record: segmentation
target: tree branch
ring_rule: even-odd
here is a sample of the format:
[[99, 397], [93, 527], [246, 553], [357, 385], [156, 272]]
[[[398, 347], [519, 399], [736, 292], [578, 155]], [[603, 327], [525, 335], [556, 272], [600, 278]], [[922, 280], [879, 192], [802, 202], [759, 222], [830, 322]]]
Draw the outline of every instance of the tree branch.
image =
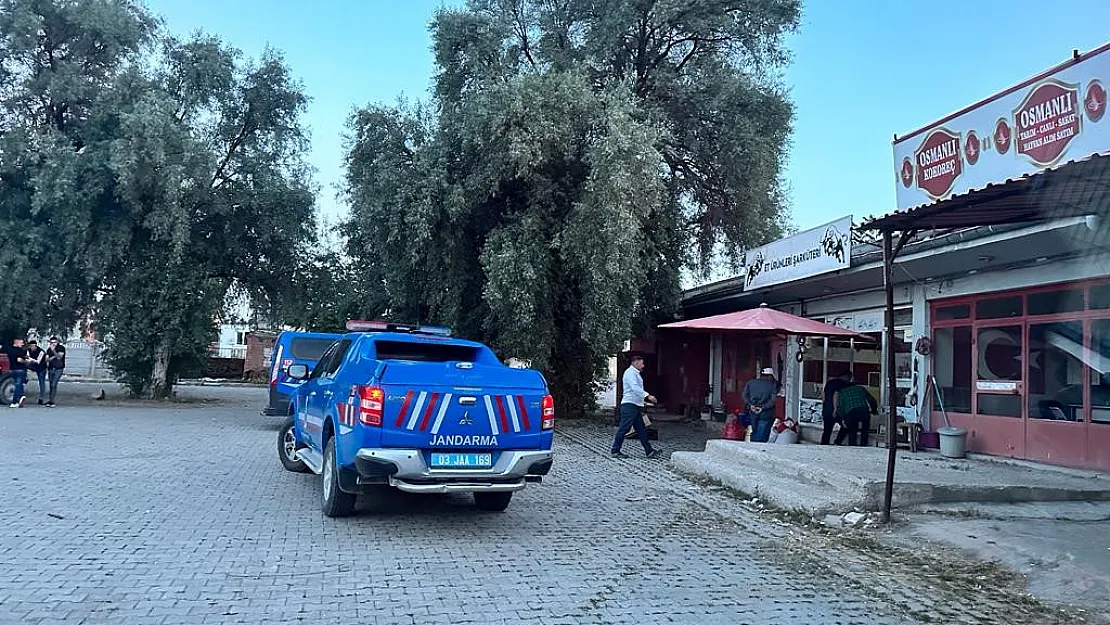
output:
[[220, 181], [224, 176], [225, 169], [236, 152], [241, 146], [252, 129], [253, 112], [252, 108], [248, 104], [248, 109], [244, 117], [243, 124], [236, 136], [230, 141], [227, 151], [213, 175], [210, 185], [211, 189], [219, 186], [216, 181]]
[[517, 35], [521, 45], [522, 52], [533, 69], [537, 68], [537, 64], [531, 53], [530, 43], [527, 32], [527, 25], [524, 20], [522, 2], [521, 0], [517, 0], [513, 4], [514, 25], [517, 30]]

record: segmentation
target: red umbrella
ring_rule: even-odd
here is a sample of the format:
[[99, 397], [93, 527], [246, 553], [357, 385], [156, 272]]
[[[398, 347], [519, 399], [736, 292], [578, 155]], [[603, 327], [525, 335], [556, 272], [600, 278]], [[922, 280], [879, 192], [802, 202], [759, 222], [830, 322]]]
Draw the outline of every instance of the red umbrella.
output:
[[808, 319], [770, 308], [765, 303], [758, 308], [708, 317], [663, 324], [658, 328], [736, 332], [762, 333], [854, 338], [871, 340], [869, 336], [818, 321]]

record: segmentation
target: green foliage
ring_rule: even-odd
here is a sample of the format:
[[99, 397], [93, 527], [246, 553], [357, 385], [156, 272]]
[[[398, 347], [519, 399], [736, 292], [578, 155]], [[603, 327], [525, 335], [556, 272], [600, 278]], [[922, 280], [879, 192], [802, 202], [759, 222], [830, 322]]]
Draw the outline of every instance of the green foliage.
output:
[[774, 77], [785, 58], [781, 37], [796, 25], [799, 7], [795, 0], [759, 0], [740, 3], [721, 0], [473, 0], [462, 10], [440, 11], [433, 25], [437, 74], [434, 105], [369, 106], [352, 118], [347, 175], [352, 212], [346, 230], [355, 269], [386, 293], [389, 313], [400, 320], [451, 324], [462, 334], [489, 341], [502, 355], [529, 359], [549, 377], [563, 414], [580, 414], [592, 405], [592, 382], [626, 337], [650, 328], [677, 303], [681, 268], [706, 269], [716, 247], [724, 246], [733, 256], [778, 236], [785, 223], [780, 173], [793, 110]]
[[295, 287], [289, 280], [315, 239], [311, 174], [301, 158], [307, 143], [300, 121], [307, 99], [278, 54], [269, 51], [253, 62], [215, 38], [199, 34], [186, 42], [164, 37], [143, 6], [130, 0], [0, 0], [0, 264], [0, 288], [15, 295], [0, 301], [0, 315], [14, 332], [31, 327], [67, 331], [79, 315], [93, 310], [108, 341], [111, 366], [136, 395], [167, 397], [177, 376], [196, 367], [210, 340], [227, 291], [234, 284], [246, 289], [257, 308], [274, 312]]

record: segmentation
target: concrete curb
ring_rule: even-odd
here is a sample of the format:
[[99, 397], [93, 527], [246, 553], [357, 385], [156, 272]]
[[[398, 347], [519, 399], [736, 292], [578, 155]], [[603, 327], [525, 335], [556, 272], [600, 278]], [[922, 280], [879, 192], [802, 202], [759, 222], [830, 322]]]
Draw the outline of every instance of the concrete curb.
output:
[[[675, 452], [670, 460], [678, 471], [692, 475], [709, 477], [731, 488], [755, 495], [778, 507], [803, 510], [814, 515], [845, 512], [857, 508], [873, 512], [881, 507], [885, 489], [884, 481], [774, 455], [776, 445], [722, 440], [709, 440], [705, 452]], [[1087, 484], [1051, 486], [1016, 483], [1006, 485], [965, 483], [936, 484], [908, 479], [896, 480], [893, 491], [893, 507], [907, 508], [930, 504], [953, 503], [1006, 503], [1110, 501], [1110, 481], [1093, 474], [1076, 474], [1072, 472], [1069, 477], [1089, 477]], [[1043, 468], [1036, 465], [1018, 465], [1024, 468]]]

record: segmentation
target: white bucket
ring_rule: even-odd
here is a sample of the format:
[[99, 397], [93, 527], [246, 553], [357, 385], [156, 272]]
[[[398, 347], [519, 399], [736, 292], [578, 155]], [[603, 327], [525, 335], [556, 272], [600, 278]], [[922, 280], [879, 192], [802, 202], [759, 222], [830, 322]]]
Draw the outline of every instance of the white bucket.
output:
[[956, 427], [947, 426], [938, 428], [937, 432], [939, 436], [940, 450], [941, 455], [948, 458], [964, 458], [966, 455], [966, 443], [967, 431]]

